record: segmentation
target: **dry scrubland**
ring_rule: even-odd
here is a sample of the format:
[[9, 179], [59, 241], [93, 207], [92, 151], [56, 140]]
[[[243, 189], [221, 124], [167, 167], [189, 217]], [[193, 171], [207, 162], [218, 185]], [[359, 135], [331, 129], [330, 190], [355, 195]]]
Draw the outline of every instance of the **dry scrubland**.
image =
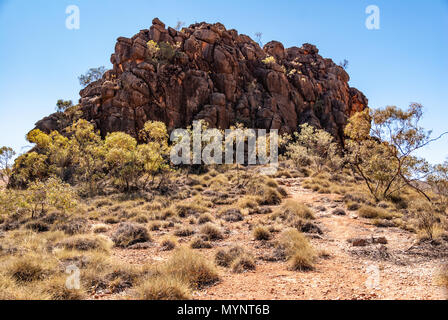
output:
[[[360, 299], [369, 298], [442, 298], [442, 285], [447, 283], [446, 276], [440, 269], [448, 247], [445, 218], [434, 225], [433, 239], [428, 239], [420, 218], [408, 209], [416, 195], [410, 190], [403, 191], [399, 199], [375, 203], [358, 179], [347, 170], [338, 174], [316, 173], [308, 169], [296, 170], [290, 162], [283, 162], [276, 177], [259, 176], [256, 168], [243, 169], [216, 167], [201, 175], [173, 175], [173, 191], [165, 195], [153, 193], [115, 194], [83, 200], [74, 211], [65, 213], [50, 209], [33, 219], [29, 215], [2, 217], [1, 225], [0, 278], [0, 299], [148, 299], [233, 298], [324, 298]], [[384, 273], [382, 287], [376, 290], [365, 287], [365, 263], [378, 264]], [[68, 290], [65, 286], [66, 277], [65, 268], [73, 263], [80, 268], [81, 290]], [[397, 273], [406, 275], [405, 282], [389, 278]], [[434, 274], [426, 274], [432, 267]], [[424, 271], [417, 275], [414, 270]]]

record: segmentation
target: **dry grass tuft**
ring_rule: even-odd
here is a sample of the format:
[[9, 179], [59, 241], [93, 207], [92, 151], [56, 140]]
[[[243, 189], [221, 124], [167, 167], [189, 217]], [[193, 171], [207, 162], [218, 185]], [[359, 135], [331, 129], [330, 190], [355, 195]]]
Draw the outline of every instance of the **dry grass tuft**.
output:
[[175, 235], [179, 237], [188, 237], [196, 233], [194, 229], [189, 226], [184, 226], [186, 227], [182, 227], [174, 232], [174, 236]]
[[232, 263], [231, 266], [233, 272], [236, 273], [242, 273], [245, 271], [254, 270], [256, 269], [256, 265], [254, 259], [251, 255], [247, 254], [243, 254], [235, 259]]
[[213, 216], [208, 213], [204, 213], [200, 215], [197, 221], [200, 224], [205, 224], [205, 223], [213, 221]]
[[223, 234], [221, 230], [215, 225], [211, 223], [207, 223], [200, 230], [203, 235], [210, 241], [222, 240], [223, 238]]
[[163, 251], [170, 251], [176, 248], [177, 244], [177, 240], [173, 237], [166, 237], [162, 239], [160, 243], [161, 249]]
[[135, 223], [125, 222], [127, 223], [121, 223], [113, 235], [112, 239], [115, 245], [116, 246], [125, 248], [133, 245], [138, 243], [151, 241], [151, 239], [147, 229], [143, 226]]
[[268, 228], [261, 226], [259, 226], [254, 229], [253, 233], [255, 240], [269, 240], [271, 237], [271, 233]]
[[24, 257], [17, 257], [12, 260], [7, 267], [7, 272], [12, 278], [18, 282], [30, 282], [42, 280], [53, 270], [49, 270], [48, 267], [42, 259], [37, 256], [33, 256], [29, 255]]
[[192, 250], [184, 247], [176, 249], [171, 257], [162, 267], [162, 273], [169, 274], [186, 283], [188, 283], [191, 288], [196, 289], [200, 289], [208, 285], [211, 285], [219, 281], [219, 276], [215, 267], [203, 257]]
[[190, 246], [193, 249], [211, 249], [213, 246], [209, 241], [199, 236], [197, 236], [191, 241]]
[[289, 229], [280, 234], [279, 246], [284, 252], [286, 257], [289, 261], [290, 265], [290, 269], [296, 271], [308, 271], [314, 269], [314, 261], [316, 257], [316, 254], [314, 250], [308, 240], [305, 236], [295, 229]]
[[103, 236], [91, 235], [76, 235], [78, 236], [73, 236], [63, 240], [58, 243], [57, 246], [70, 250], [87, 251], [94, 250], [103, 251], [107, 251], [110, 249], [111, 245], [107, 238]]
[[359, 216], [364, 218], [373, 219], [392, 219], [393, 215], [386, 210], [382, 208], [379, 208], [366, 205], [363, 205], [358, 211]]
[[278, 218], [285, 220], [291, 220], [296, 218], [309, 219], [315, 219], [314, 215], [310, 208], [298, 201], [291, 199], [287, 199], [282, 206], [273, 213], [272, 218], [274, 220]]

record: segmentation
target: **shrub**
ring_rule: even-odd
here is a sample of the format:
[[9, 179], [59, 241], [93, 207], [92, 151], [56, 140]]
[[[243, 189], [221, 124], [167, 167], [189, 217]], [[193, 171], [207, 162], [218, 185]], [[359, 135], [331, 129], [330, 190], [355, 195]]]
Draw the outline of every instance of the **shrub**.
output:
[[113, 242], [117, 247], [121, 247], [125, 248], [133, 245], [137, 243], [146, 242], [151, 241], [151, 239], [147, 229], [143, 226], [133, 223], [126, 222], [120, 224], [115, 232], [112, 237]]
[[435, 211], [434, 206], [428, 203], [423, 203], [417, 202], [413, 204], [413, 208], [416, 212], [415, 213], [417, 220], [417, 224], [416, 226], [419, 231], [423, 233], [425, 237], [431, 240], [438, 237], [442, 232], [442, 228], [440, 222], [440, 218]]
[[281, 203], [283, 197], [282, 196], [276, 188], [269, 187], [265, 187], [262, 193], [261, 198], [261, 205], [277, 205]]
[[205, 258], [199, 255], [192, 250], [187, 248], [178, 248], [173, 254], [163, 267], [163, 273], [169, 274], [186, 283], [188, 283], [191, 288], [196, 289], [200, 289], [205, 286], [213, 284], [219, 281], [219, 276], [214, 266], [208, 262]]
[[274, 57], [273, 56], [269, 56], [269, 55], [264, 59], [262, 61], [264, 64], [269, 66], [276, 63], [276, 61]]
[[244, 255], [238, 257], [232, 262], [231, 267], [233, 272], [237, 273], [241, 273], [248, 270], [255, 270], [256, 267], [255, 262], [252, 256], [248, 254], [244, 254]]
[[179, 237], [187, 237], [192, 235], [196, 233], [195, 232], [191, 227], [187, 226], [186, 227], [182, 227], [182, 228], [175, 231], [174, 234]]
[[160, 242], [162, 252], [163, 251], [169, 251], [173, 250], [177, 245], [177, 242], [175, 238], [171, 237], [167, 237], [163, 239], [162, 238], [161, 244]]
[[88, 220], [84, 218], [73, 218], [62, 224], [58, 226], [57, 225], [57, 229], [62, 231], [68, 235], [72, 235], [85, 233], [89, 231], [89, 227]]
[[188, 202], [184, 201], [184, 202], [177, 204], [175, 208], [176, 212], [179, 217], [184, 218], [191, 215], [194, 215], [207, 212], [208, 211], [207, 207], [202, 206], [202, 205], [195, 202]]
[[190, 244], [190, 247], [193, 249], [211, 249], [213, 246], [209, 241], [205, 240], [201, 237], [198, 237], [198, 236], [194, 238]]
[[360, 217], [371, 219], [379, 218], [382, 219], [391, 219], [392, 215], [388, 212], [382, 208], [378, 208], [366, 205], [363, 205], [358, 211]]
[[[342, 161], [338, 153], [338, 146], [331, 134], [321, 129], [317, 129], [307, 123], [300, 126], [300, 133], [295, 133], [296, 142], [290, 143], [287, 147], [287, 157], [293, 161], [298, 168], [306, 166], [312, 165], [317, 172], [321, 172], [325, 166], [335, 167], [333, 168], [339, 167]], [[317, 101], [315, 105], [319, 105]]]
[[268, 240], [271, 238], [271, 234], [269, 230], [265, 227], [261, 226], [259, 226], [255, 228], [253, 232], [255, 240]]
[[46, 281], [42, 285], [42, 290], [46, 292], [51, 295], [51, 299], [56, 300], [81, 300], [85, 298], [85, 292], [82, 287], [79, 289], [68, 289], [66, 285], [67, 276], [63, 275], [64, 276], [57, 276]]
[[102, 236], [82, 235], [77, 235], [60, 241], [57, 245], [66, 249], [72, 250], [87, 251], [94, 250], [105, 251], [109, 251], [110, 245], [106, 238]]
[[152, 222], [150, 225], [150, 230], [152, 231], [156, 231], [160, 230], [161, 226], [161, 223], [157, 221], [156, 222]]
[[156, 58], [157, 55], [160, 50], [159, 46], [158, 45], [155, 41], [151, 40], [147, 42], [147, 50], [148, 54], [151, 59]]
[[7, 267], [7, 271], [12, 277], [12, 278], [18, 282], [30, 282], [44, 279], [44, 278], [49, 272], [49, 271], [44, 264], [41, 259], [33, 256], [27, 256], [23, 257], [18, 257], [14, 259]]
[[221, 210], [221, 212], [220, 217], [226, 221], [229, 222], [236, 222], [243, 221], [244, 219], [244, 217], [239, 208], [230, 207], [226, 207]]
[[215, 261], [217, 265], [224, 267], [230, 267], [233, 261], [234, 261], [239, 257], [244, 255], [245, 251], [242, 247], [238, 246], [234, 246], [227, 250], [221, 249], [216, 252], [215, 257]]
[[50, 178], [45, 181], [37, 181], [30, 183], [28, 188], [24, 194], [24, 204], [28, 207], [33, 218], [37, 213], [43, 214], [48, 206], [51, 206], [63, 211], [75, 208], [77, 205], [76, 194], [73, 188], [69, 185], [56, 178]]
[[223, 235], [220, 229], [216, 226], [210, 223], [208, 223], [201, 228], [201, 233], [206, 236], [209, 241], [219, 240], [223, 239]]
[[253, 196], [246, 196], [244, 197], [239, 199], [237, 204], [240, 209], [245, 209], [249, 208], [250, 209], [254, 209], [258, 208], [258, 203], [261, 202], [261, 198]]
[[36, 232], [44, 232], [49, 231], [49, 225], [46, 223], [42, 221], [30, 221], [24, 226], [28, 229], [32, 230]]
[[347, 203], [347, 209], [350, 211], [354, 211], [359, 210], [361, 206], [360, 205], [360, 204], [356, 202], [350, 202], [352, 201], [348, 202]]
[[272, 216], [273, 219], [280, 218], [283, 220], [291, 220], [296, 218], [309, 219], [315, 219], [314, 215], [311, 210], [311, 209], [302, 203], [296, 200], [288, 199]]
[[207, 213], [203, 213], [205, 214], [201, 214], [198, 219], [198, 223], [201, 224], [205, 224], [205, 223], [213, 221], [213, 217], [209, 214]]
[[99, 233], [105, 233], [109, 231], [109, 227], [107, 225], [103, 224], [98, 224], [93, 226], [93, 232], [98, 234]]

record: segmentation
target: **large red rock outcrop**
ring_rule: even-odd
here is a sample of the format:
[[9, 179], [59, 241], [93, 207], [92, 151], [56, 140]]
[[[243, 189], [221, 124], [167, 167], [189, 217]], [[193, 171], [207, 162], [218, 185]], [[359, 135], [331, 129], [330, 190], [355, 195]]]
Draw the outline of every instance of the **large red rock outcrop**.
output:
[[[106, 72], [102, 79], [91, 84], [80, 92], [83, 117], [93, 122], [103, 135], [109, 132], [124, 131], [135, 136], [147, 120], [163, 121], [169, 129], [184, 128], [196, 119], [205, 119], [213, 127], [226, 128], [239, 121], [252, 128], [278, 129], [282, 132], [294, 132], [301, 123], [310, 123], [331, 133], [339, 140], [343, 140], [343, 129], [350, 115], [367, 107], [368, 102], [362, 92], [348, 86], [349, 76], [345, 70], [330, 59], [325, 59], [320, 56], [316, 47], [310, 44], [285, 49], [280, 42], [271, 41], [262, 48], [248, 36], [240, 34], [235, 30], [228, 30], [221, 24], [198, 23], [179, 31], [169, 28], [156, 18], [149, 30], [143, 30], [131, 38], [118, 38], [114, 54], [110, 57], [114, 68]], [[153, 59], [147, 45], [148, 40], [153, 40], [166, 50], [163, 58]], [[36, 124], [43, 130], [58, 129], [51, 116]]]

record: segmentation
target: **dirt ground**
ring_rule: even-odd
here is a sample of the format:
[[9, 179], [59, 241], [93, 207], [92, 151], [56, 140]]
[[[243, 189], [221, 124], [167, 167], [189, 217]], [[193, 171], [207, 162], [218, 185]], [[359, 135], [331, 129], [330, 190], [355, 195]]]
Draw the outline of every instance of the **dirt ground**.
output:
[[[253, 239], [251, 226], [256, 225], [259, 219], [266, 219], [265, 215], [246, 216], [245, 221], [229, 224], [230, 233], [226, 239], [215, 244], [213, 249], [199, 251], [213, 261], [216, 250], [238, 244], [248, 249], [257, 259], [256, 270], [235, 275], [231, 270], [219, 267], [221, 282], [211, 287], [194, 293], [194, 299], [254, 300], [284, 299], [288, 300], [329, 299], [335, 300], [408, 299], [447, 299], [447, 292], [436, 284], [435, 278], [440, 267], [447, 262], [448, 254], [434, 257], [427, 255], [424, 248], [416, 248], [416, 235], [398, 228], [378, 228], [370, 220], [357, 217], [356, 212], [346, 210], [340, 196], [319, 194], [300, 187], [300, 179], [285, 179], [281, 182], [288, 191], [291, 197], [308, 204], [313, 208], [317, 218], [315, 222], [323, 231], [323, 235], [308, 235], [313, 245], [317, 250], [325, 252], [328, 256], [319, 259], [313, 271], [305, 272], [288, 271], [287, 262], [271, 262], [261, 259], [269, 250], [269, 246]], [[136, 264], [161, 262], [169, 258], [170, 252], [161, 252], [155, 243], [154, 246], [145, 250], [130, 250], [114, 249], [113, 255], [123, 261]], [[360, 247], [355, 247], [346, 240], [354, 238], [376, 239], [383, 237], [387, 239], [387, 244], [378, 243]], [[113, 296], [98, 296], [94, 298], [113, 299], [127, 298], [126, 292]], [[332, 212], [339, 208], [344, 209], [347, 215], [336, 215]]]

